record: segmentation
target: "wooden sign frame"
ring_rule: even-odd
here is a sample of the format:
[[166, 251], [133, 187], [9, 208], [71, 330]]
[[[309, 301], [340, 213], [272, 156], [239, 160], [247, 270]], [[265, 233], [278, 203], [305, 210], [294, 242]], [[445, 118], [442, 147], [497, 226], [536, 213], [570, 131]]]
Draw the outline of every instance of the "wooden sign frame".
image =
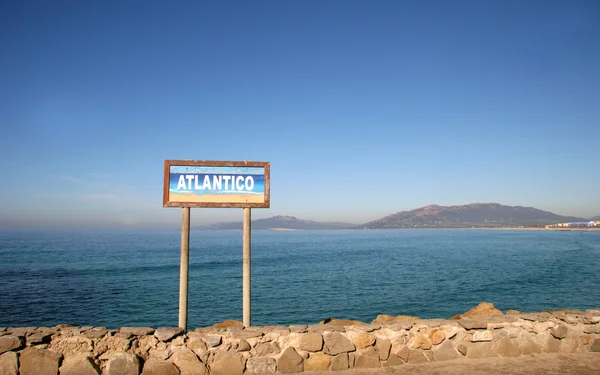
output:
[[[191, 207], [226, 208], [270, 208], [270, 162], [242, 161], [217, 161], [195, 160], [165, 160], [164, 165], [163, 207]], [[170, 175], [171, 166], [176, 166], [219, 167], [257, 167], [264, 168], [264, 198], [263, 202], [185, 202], [170, 200]]]

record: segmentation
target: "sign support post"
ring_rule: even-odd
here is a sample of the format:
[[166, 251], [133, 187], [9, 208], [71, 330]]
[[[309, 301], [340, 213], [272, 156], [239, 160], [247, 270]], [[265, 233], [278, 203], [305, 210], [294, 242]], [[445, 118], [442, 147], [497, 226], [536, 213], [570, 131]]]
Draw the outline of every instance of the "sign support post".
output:
[[181, 243], [180, 275], [179, 311], [179, 316], [178, 323], [180, 328], [187, 331], [188, 295], [189, 267], [189, 249], [190, 227], [190, 207], [182, 207], [182, 220]]
[[250, 327], [251, 323], [251, 208], [244, 208], [243, 211], [244, 215], [243, 224], [243, 324], [245, 328]]

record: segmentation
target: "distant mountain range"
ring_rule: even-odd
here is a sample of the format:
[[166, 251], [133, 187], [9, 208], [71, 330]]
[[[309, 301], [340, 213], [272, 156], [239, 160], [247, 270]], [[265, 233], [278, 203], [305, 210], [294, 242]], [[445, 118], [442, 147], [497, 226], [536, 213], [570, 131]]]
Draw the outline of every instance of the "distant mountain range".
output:
[[600, 221], [600, 215], [598, 216], [593, 217], [589, 220], [597, 221]]
[[[252, 230], [269, 230], [277, 229], [300, 230], [323, 230], [344, 229], [348, 229], [356, 227], [356, 224], [343, 223], [337, 222], [320, 222], [308, 220], [304, 220], [291, 216], [276, 216], [268, 218], [256, 220], [252, 221]], [[231, 230], [233, 229], [242, 230], [242, 222], [227, 222], [197, 227], [193, 228], [197, 230]]]
[[520, 226], [533, 227], [563, 222], [586, 221], [590, 219], [558, 215], [530, 207], [514, 206], [507, 206], [495, 203], [475, 203], [466, 205], [448, 206], [432, 205], [408, 211], [404, 211], [358, 226], [362, 229], [389, 229], [412, 228], [459, 228], [482, 227], [516, 227]]

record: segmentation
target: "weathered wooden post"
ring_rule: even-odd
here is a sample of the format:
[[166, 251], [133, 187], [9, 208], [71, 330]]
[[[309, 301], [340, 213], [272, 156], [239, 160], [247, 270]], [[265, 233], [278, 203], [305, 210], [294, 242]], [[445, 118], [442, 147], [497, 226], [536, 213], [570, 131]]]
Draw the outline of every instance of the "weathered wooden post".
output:
[[250, 327], [251, 323], [251, 208], [243, 208], [244, 215], [243, 224], [243, 325], [246, 327]]
[[183, 207], [182, 212], [181, 248], [180, 269], [180, 282], [179, 305], [179, 315], [178, 324], [180, 328], [187, 330], [188, 300], [189, 265], [189, 248], [190, 226], [190, 207]]

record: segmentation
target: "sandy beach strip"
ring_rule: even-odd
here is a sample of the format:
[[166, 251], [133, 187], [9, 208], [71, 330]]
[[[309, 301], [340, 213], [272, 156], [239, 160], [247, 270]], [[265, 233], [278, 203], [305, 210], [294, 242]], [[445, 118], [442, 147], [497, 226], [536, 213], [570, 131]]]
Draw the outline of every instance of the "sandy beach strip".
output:
[[208, 202], [219, 203], [264, 203], [264, 195], [260, 194], [208, 194], [202, 195], [169, 193], [169, 202], [182, 202], [186, 203], [195, 202], [200, 202], [204, 203]]

